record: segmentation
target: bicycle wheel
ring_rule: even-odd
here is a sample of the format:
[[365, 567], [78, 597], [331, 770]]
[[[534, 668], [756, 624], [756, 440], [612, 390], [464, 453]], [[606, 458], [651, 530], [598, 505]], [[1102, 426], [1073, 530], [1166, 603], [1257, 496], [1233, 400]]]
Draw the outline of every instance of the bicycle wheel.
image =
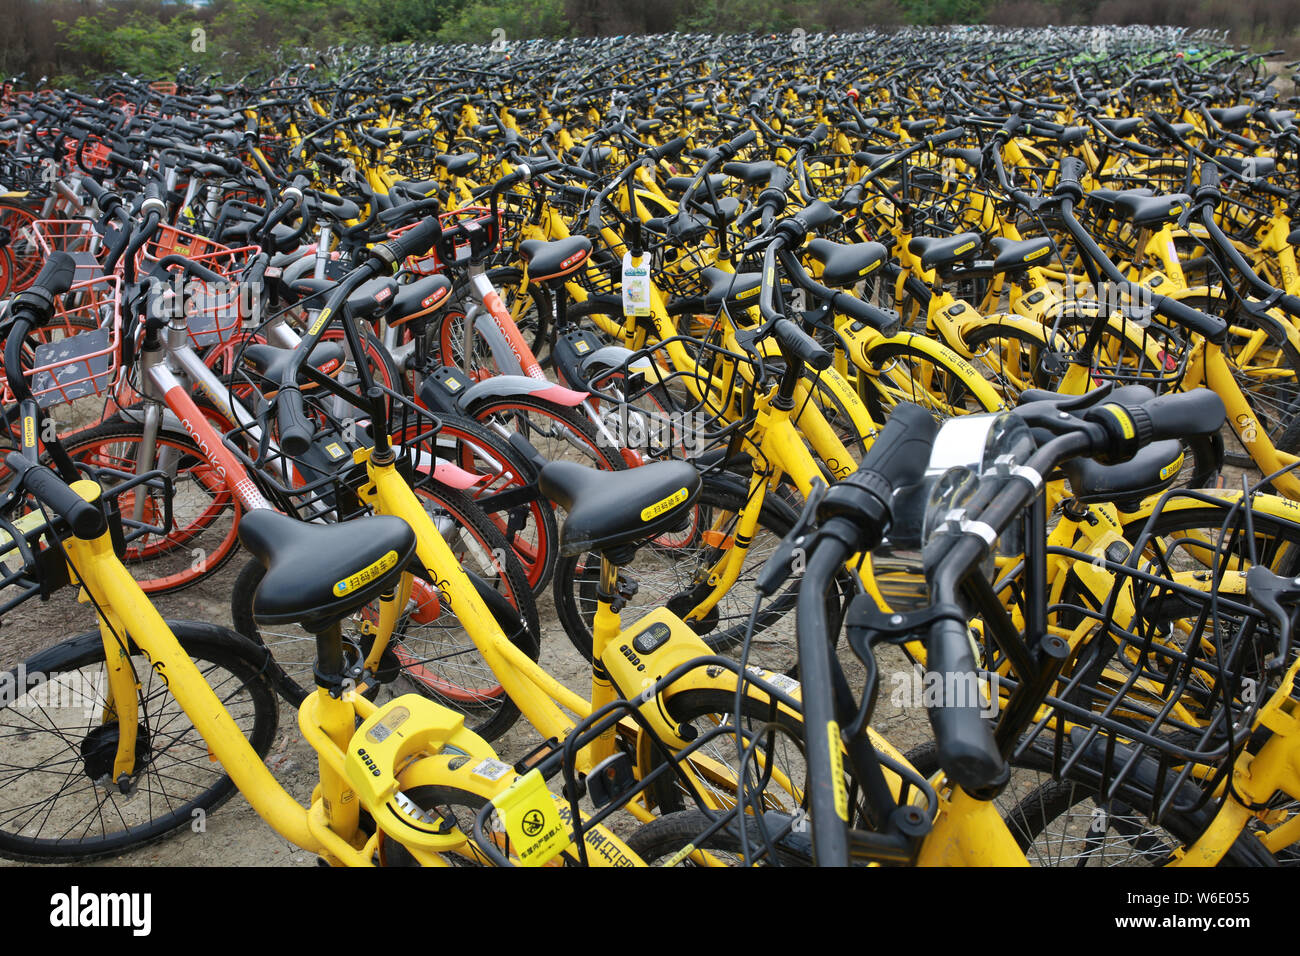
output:
[[[757, 826], [749, 816], [742, 818], [749, 825], [748, 840], [752, 862], [746, 862], [743, 844], [734, 822], [706, 838], [699, 839], [712, 822], [706, 813], [696, 808], [668, 813], [637, 828], [627, 839], [627, 845], [649, 866], [663, 866], [672, 861], [674, 866], [723, 866], [772, 865], [771, 858], [758, 856], [765, 848]], [[776, 843], [776, 863], [780, 865], [812, 866], [811, 844], [806, 837], [797, 838], [791, 833]], [[688, 848], [707, 852], [682, 854]]]
[[531, 486], [529, 466], [522, 461], [517, 451], [501, 436], [471, 419], [442, 414], [440, 429], [435, 439], [437, 455], [480, 477], [481, 481], [467, 492], [504, 536], [508, 545], [520, 561], [534, 595], [539, 595], [551, 581], [558, 551], [558, 526], [552, 504], [536, 492], [521, 501], [501, 507], [493, 501], [495, 496], [523, 493]]
[[[1111, 798], [1099, 798], [1095, 786], [1086, 782], [1088, 760], [1083, 760], [1072, 774], [1080, 774], [1078, 779], [1052, 777], [1052, 755], [1030, 749], [1012, 765], [1012, 779], [995, 802], [1009, 830], [1032, 866], [1164, 866], [1174, 861], [1174, 851], [1194, 842], [1210, 823], [1213, 816], [1204, 809], [1184, 814], [1173, 810], [1164, 814], [1160, 824], [1151, 819], [1152, 796], [1127, 783]], [[1223, 865], [1264, 865], [1272, 859], [1254, 837], [1247, 834], [1237, 840], [1224, 856]], [[931, 741], [907, 753], [908, 762], [929, 778], [939, 771], [936, 746]]]
[[[483, 660], [464, 626], [428, 580], [417, 579], [410, 603], [397, 622], [387, 654], [381, 664], [377, 682], [392, 683], [393, 694], [416, 692], [466, 716], [466, 725], [486, 739], [496, 739], [513, 725], [520, 713]], [[506, 602], [499, 608], [490, 604], [500, 626], [516, 646], [534, 660], [538, 658], [540, 628], [535, 604], [522, 569], [498, 530], [468, 498], [456, 491], [419, 489], [416, 493], [423, 499], [445, 541], [483, 592], [493, 592]], [[269, 649], [278, 668], [277, 685], [287, 701], [296, 706], [314, 689], [315, 636], [297, 626], [259, 626], [253, 617], [253, 599], [266, 571], [258, 561], [250, 561], [241, 569], [232, 593], [232, 618], [237, 629]], [[379, 620], [379, 602], [372, 602], [343, 622], [344, 630], [366, 653], [373, 645], [373, 630]]]
[[[455, 300], [435, 318], [430, 329], [430, 352], [440, 364], [457, 367], [475, 381], [503, 373], [517, 373], [519, 369], [499, 363], [490, 343], [476, 329], [466, 329], [466, 319], [471, 301], [467, 290], [461, 288]], [[537, 347], [545, 344], [545, 331], [550, 321], [550, 304], [545, 291], [534, 284], [523, 287], [522, 271], [512, 268], [500, 268], [489, 270], [488, 276], [524, 341], [537, 356]], [[486, 313], [480, 307], [476, 321]]]
[[624, 470], [628, 465], [615, 443], [602, 438], [580, 409], [552, 404], [527, 394], [485, 400], [472, 409], [472, 418], [506, 438], [515, 432], [527, 439], [544, 458], [551, 461], [565, 459], [607, 471]]
[[31, 226], [41, 217], [38, 213], [19, 204], [0, 200], [0, 228], [8, 231], [10, 238], [7, 248], [11, 254], [13, 266], [10, 276], [11, 282], [6, 294], [25, 290], [34, 280], [45, 260], [45, 256], [37, 244]]
[[[740, 721], [736, 722], [734, 693], [726, 690], [688, 689], [666, 698], [667, 714], [681, 726], [694, 728], [696, 736], [715, 735], [682, 763], [689, 771], [699, 795], [716, 809], [730, 809], [736, 805], [742, 773], [736, 734], [752, 735], [753, 750], [748, 760], [747, 802], [751, 808], [761, 803], [763, 810], [792, 815], [802, 812], [807, 771], [802, 749], [802, 724], [797, 718], [748, 697], [742, 701]], [[651, 784], [650, 793], [664, 815], [696, 806], [692, 792], [676, 774], [662, 776]], [[650, 746], [646, 774], [663, 763], [663, 756], [656, 747]], [[768, 732], [772, 723], [784, 729]]]
[[901, 402], [920, 404], [941, 420], [964, 414], [996, 411], [999, 403], [993, 396], [981, 397], [979, 389], [988, 387], [978, 370], [951, 354], [956, 361], [938, 359], [927, 351], [909, 342], [886, 340], [868, 349], [866, 366], [861, 377], [865, 400], [874, 421], [885, 422], [891, 409]]
[[[631, 563], [620, 569], [624, 577], [637, 583], [638, 590], [620, 613], [625, 630], [647, 612], [664, 605], [684, 618], [712, 589], [695, 582], [734, 547], [736, 529], [748, 490], [707, 476], [688, 520], [687, 532], [655, 539], [638, 549]], [[756, 593], [753, 589], [757, 574], [798, 518], [791, 505], [770, 493], [764, 498], [754, 535], [747, 548], [740, 574], [712, 611], [690, 625], [714, 651], [729, 652], [741, 644]], [[558, 619], [575, 648], [589, 661], [592, 653], [592, 628], [596, 611], [601, 562], [596, 552], [560, 557], [552, 586]], [[757, 623], [748, 662], [778, 673], [788, 672], [797, 664], [793, 615], [799, 578], [795, 576], [765, 604]]]
[[1059, 377], [1049, 374], [1045, 361], [1049, 350], [1042, 339], [1023, 329], [994, 322], [989, 322], [972, 328], [965, 336], [965, 342], [972, 355], [971, 362], [992, 383], [1011, 405], [1015, 404], [1021, 392], [1029, 388], [1051, 389], [1059, 381]]
[[[454, 787], [429, 785], [403, 790], [403, 796], [427, 813], [436, 813], [444, 822], [465, 835], [465, 843], [458, 852], [441, 853], [442, 860], [452, 867], [491, 866], [491, 862], [475, 843], [472, 836], [475, 819], [488, 799], [482, 795]], [[404, 846], [386, 837], [380, 843], [381, 865], [388, 867], [419, 866], [419, 864]]]
[[[1171, 571], [1200, 571], [1210, 568], [1215, 553], [1229, 555], [1229, 568], [1245, 572], [1250, 564], [1241, 556], [1249, 554], [1252, 543], [1241, 528], [1230, 526], [1226, 532], [1222, 529], [1227, 509], [1193, 505], [1186, 507], [1164, 507], [1151, 524], [1143, 558]], [[1281, 576], [1292, 577], [1300, 574], [1300, 524], [1268, 513], [1258, 504], [1254, 507], [1251, 521], [1255, 562]], [[1123, 533], [1134, 544], [1147, 526], [1148, 515], [1122, 515]]]
[[[110, 856], [153, 842], [187, 826], [225, 801], [236, 789], [180, 707], [147, 657], [131, 645], [130, 664], [138, 682], [137, 772], [122, 794], [118, 782], [109, 780], [118, 735], [115, 721], [103, 719], [108, 707], [104, 644], [97, 630], [40, 651], [6, 676], [16, 690], [0, 703], [0, 855], [33, 862], [75, 862]], [[265, 757], [274, 738], [278, 714], [275, 692], [264, 671], [266, 653], [230, 630], [199, 622], [171, 622], [171, 628], [260, 757]], [[44, 680], [30, 686], [36, 674]]]
[[[159, 431], [153, 465], [171, 476], [174, 490], [171, 505], [173, 527], [167, 535], [146, 535], [130, 543], [122, 560], [146, 593], [163, 594], [189, 587], [216, 572], [230, 560], [238, 550], [239, 507], [223, 476], [194, 442], [181, 432]], [[133, 474], [138, 470], [144, 443], [143, 423], [117, 418], [65, 438], [64, 446], [74, 461], [93, 467], [105, 467]], [[144, 496], [142, 520], [150, 524], [161, 523], [165, 505], [159, 494], [139, 487], [122, 495], [118, 503], [125, 519], [133, 517], [137, 496]]]

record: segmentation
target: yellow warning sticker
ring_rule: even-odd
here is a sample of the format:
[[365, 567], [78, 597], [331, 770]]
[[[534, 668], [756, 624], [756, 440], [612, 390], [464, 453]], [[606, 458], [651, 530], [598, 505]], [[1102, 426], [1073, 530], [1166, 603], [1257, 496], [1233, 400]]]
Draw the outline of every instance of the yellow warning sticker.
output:
[[976, 247], [976, 242], [971, 241], [956, 249], [954, 254], [959, 255], [966, 253], [972, 250]]
[[345, 456], [345, 451], [337, 442], [329, 442], [325, 447], [332, 459], [339, 459]]
[[35, 447], [36, 443], [36, 436], [35, 421], [34, 417], [26, 416], [23, 420], [23, 435], [24, 447], [28, 448]]
[[1160, 470], [1160, 478], [1162, 481], [1169, 478], [1180, 470], [1183, 464], [1184, 457], [1181, 452], [1175, 460]]
[[380, 558], [365, 568], [345, 579], [337, 582], [332, 589], [337, 596], [343, 596], [353, 592], [359, 588], [381, 576], [391, 569], [396, 565], [398, 558], [395, 551], [391, 550]]
[[330, 317], [331, 313], [331, 309], [327, 307], [320, 312], [315, 322], [309, 330], [309, 336], [315, 336], [324, 328]]
[[641, 521], [649, 521], [688, 499], [688, 492], [686, 487], [682, 487], [671, 495], [649, 506], [641, 511]]
[[1026, 255], [1023, 260], [1027, 262], [1035, 260], [1047, 254], [1050, 250], [1050, 246], [1045, 246], [1040, 249], [1034, 251]]
[[834, 798], [837, 815], [845, 822], [849, 821], [847, 791], [844, 779], [841, 751], [841, 735], [837, 722], [831, 720], [828, 724], [828, 742], [834, 790]]
[[555, 798], [546, 787], [544, 777], [535, 769], [518, 779], [494, 802], [498, 815], [503, 821], [514, 855], [522, 866], [545, 866], [564, 850], [571, 842], [570, 828], [560, 814]]

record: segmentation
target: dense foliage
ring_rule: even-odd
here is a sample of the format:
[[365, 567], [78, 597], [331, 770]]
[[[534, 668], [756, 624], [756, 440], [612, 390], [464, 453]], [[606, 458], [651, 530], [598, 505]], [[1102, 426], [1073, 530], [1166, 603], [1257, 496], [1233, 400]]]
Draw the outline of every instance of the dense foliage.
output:
[[0, 73], [26, 75], [23, 86], [33, 86], [42, 77], [59, 86], [108, 71], [123, 70], [139, 75], [170, 76], [187, 64], [201, 73], [220, 72], [229, 83], [254, 70], [273, 69], [282, 58], [301, 59], [308, 50], [327, 50], [331, 45], [429, 40], [488, 43], [541, 36], [598, 35], [674, 31], [724, 32], [845, 30], [869, 26], [987, 22], [1026, 25], [1061, 23], [1164, 23], [1231, 30], [1234, 41], [1300, 49], [1300, 0], [669, 0], [212, 0], [196, 5], [163, 0], [0, 0], [0, 16], [8, 27], [0, 41]]

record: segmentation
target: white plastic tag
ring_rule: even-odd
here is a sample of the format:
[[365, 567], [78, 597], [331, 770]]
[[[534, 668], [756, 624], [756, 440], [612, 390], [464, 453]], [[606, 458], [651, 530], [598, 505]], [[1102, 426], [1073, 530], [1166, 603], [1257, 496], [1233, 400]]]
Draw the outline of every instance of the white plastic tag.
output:
[[634, 265], [629, 251], [624, 257], [622, 264], [622, 289], [623, 309], [625, 316], [647, 316], [651, 314], [650, 293], [649, 256], [642, 255], [640, 265]]

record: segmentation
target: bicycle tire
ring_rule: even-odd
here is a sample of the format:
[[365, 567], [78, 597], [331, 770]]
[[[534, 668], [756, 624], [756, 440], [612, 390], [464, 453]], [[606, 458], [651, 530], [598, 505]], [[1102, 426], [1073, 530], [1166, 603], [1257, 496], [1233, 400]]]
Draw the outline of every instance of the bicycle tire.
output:
[[470, 411], [474, 420], [503, 434], [520, 433], [549, 461], [564, 458], [607, 471], [626, 470], [628, 464], [618, 449], [602, 439], [588, 419], [576, 408], [550, 403], [530, 395], [525, 394], [498, 398], [489, 398], [475, 405]]
[[[700, 836], [711, 823], [709, 816], [699, 809], [687, 809], [666, 814], [637, 828], [625, 842], [648, 866], [662, 866], [688, 848], [707, 851], [714, 862], [729, 866], [770, 865], [765, 859], [751, 865], [745, 862], [742, 842], [732, 823], [701, 841]], [[813, 865], [811, 842], [807, 835], [790, 833], [776, 843], [777, 865], [808, 867]], [[753, 831], [749, 839], [751, 854], [757, 849], [762, 850], [761, 837], [752, 824], [752, 818], [746, 817]], [[693, 854], [687, 854], [673, 864], [677, 866], [709, 865], [692, 859]]]
[[[238, 526], [241, 508], [216, 468], [187, 434], [163, 429], [158, 433], [158, 447], [173, 448], [181, 457], [176, 461], [172, 502], [173, 530], [159, 541], [157, 536], [147, 535], [129, 545], [122, 561], [147, 594], [173, 593], [198, 583], [223, 568], [239, 551]], [[132, 454], [131, 443], [143, 442], [143, 423], [117, 417], [62, 439], [73, 461], [135, 473], [139, 450]], [[118, 501], [124, 517], [130, 517], [134, 492], [129, 492]], [[161, 508], [151, 493], [152, 513], [158, 513]], [[182, 514], [195, 514], [194, 520], [182, 524]], [[183, 504], [192, 497], [193, 507], [187, 509]], [[150, 520], [150, 508], [146, 509], [145, 521]]]
[[[1046, 848], [1034, 851], [1034, 844], [1050, 824], [1071, 807], [1092, 799], [1096, 790], [1080, 780], [1054, 778], [1052, 756], [1030, 748], [1021, 758], [1013, 763], [1013, 779], [998, 799], [1003, 817], [1011, 833], [1031, 864], [1063, 859], [1064, 854], [1053, 857], [1045, 853]], [[1203, 810], [1187, 815], [1174, 811], [1165, 814], [1164, 822], [1158, 827], [1164, 835], [1157, 835], [1156, 826], [1143, 814], [1130, 812], [1151, 801], [1149, 797], [1127, 783], [1121, 786], [1116, 806], [1124, 811], [1117, 815], [1106, 813], [1107, 827], [1117, 823], [1131, 833], [1121, 835], [1130, 841], [1133, 827], [1147, 827], [1147, 841], [1160, 841], [1159, 847], [1170, 848], [1192, 844], [1210, 822], [1211, 815]], [[1256, 840], [1239, 838], [1224, 856], [1229, 865], [1261, 865], [1269, 855]], [[936, 744], [932, 740], [908, 752], [905, 757], [923, 776], [930, 777], [939, 772]], [[1153, 842], [1144, 849], [1148, 862], [1159, 857]], [[1090, 809], [1088, 827], [1101, 817]], [[1058, 840], [1068, 838], [1064, 831]]]
[[483, 477], [483, 481], [467, 491], [505, 537], [511, 549], [520, 560], [534, 595], [540, 595], [551, 581], [557, 560], [559, 532], [553, 505], [537, 492], [531, 499], [501, 510], [495, 510], [491, 499], [494, 495], [527, 489], [531, 484], [531, 467], [507, 441], [495, 432], [470, 418], [445, 414], [438, 416], [442, 426], [434, 440], [440, 457], [446, 457], [459, 467]]
[[[0, 701], [0, 719], [14, 718], [0, 737], [0, 833], [0, 855], [28, 862], [78, 862], [112, 856], [153, 843], [193, 823], [198, 814], [216, 809], [236, 791], [234, 783], [210, 757], [208, 749], [147, 659], [132, 645], [135, 672], [140, 683], [143, 751], [149, 757], [128, 798], [121, 800], [115, 784], [100, 791], [88, 774], [100, 768], [106, 744], [115, 745], [116, 731], [100, 731], [105, 705], [102, 692], [84, 698], [82, 707], [43, 707], [35, 687], [30, 693]], [[234, 632], [203, 622], [168, 622], [181, 645], [208, 675], [223, 667], [228, 675], [212, 685], [260, 757], [265, 757], [275, 737], [278, 715], [276, 694], [265, 672], [265, 651]], [[7, 677], [15, 688], [20, 675], [45, 674], [44, 688], [58, 688], [58, 698], [70, 701], [88, 688], [107, 688], [106, 682], [80, 673], [87, 668], [102, 668], [106, 655], [100, 633], [94, 630], [36, 653]], [[14, 816], [34, 808], [39, 811], [38, 829], [59, 820], [65, 831], [58, 838], [33, 831], [29, 818]], [[194, 786], [206, 788], [182, 801], [164, 788], [186, 782], [184, 775], [201, 778]], [[42, 785], [78, 788], [33, 799], [29, 788]], [[34, 773], [42, 740], [51, 739], [54, 750], [45, 754], [45, 771]], [[164, 774], [156, 761], [183, 752]], [[87, 830], [70, 839], [68, 817]], [[169, 738], [165, 749], [152, 748], [162, 732]], [[77, 722], [69, 711], [86, 710], [86, 720]], [[55, 711], [69, 722], [67, 727], [54, 725]], [[242, 706], [232, 706], [237, 694], [247, 698]], [[93, 838], [89, 832], [98, 824], [104, 832]], [[108, 825], [121, 822], [121, 828], [108, 832]], [[96, 800], [84, 800], [87, 786]], [[40, 728], [39, 719], [48, 719], [51, 726]], [[31, 773], [34, 783], [20, 781]], [[184, 721], [189, 730], [176, 729]], [[15, 811], [14, 800], [24, 801]]]
[[[699, 734], [734, 725], [735, 694], [729, 690], [691, 688], [666, 697], [665, 704], [668, 715], [680, 726], [692, 726]], [[765, 810], [794, 814], [800, 812], [804, 803], [803, 785], [806, 778], [806, 768], [801, 748], [786, 734], [776, 731], [770, 742], [779, 749], [775, 767], [789, 783], [788, 787], [775, 780], [769, 780], [762, 797]], [[717, 765], [723, 766], [730, 779], [702, 779], [711, 793], [703, 795], [717, 802], [720, 808], [729, 809], [735, 805], [739, 773], [734, 734], [725, 732], [699, 750]], [[779, 724], [802, 740], [802, 720], [779, 709], [773, 716], [771, 706], [746, 695], [741, 704], [742, 730], [756, 732], [770, 721]], [[649, 791], [663, 815], [696, 806], [692, 796], [675, 774], [668, 774], [651, 783]], [[657, 747], [651, 746], [643, 776], [662, 765], [664, 758]], [[697, 778], [708, 777], [701, 762]], [[765, 755], [771, 752], [764, 746], [761, 752]]]

